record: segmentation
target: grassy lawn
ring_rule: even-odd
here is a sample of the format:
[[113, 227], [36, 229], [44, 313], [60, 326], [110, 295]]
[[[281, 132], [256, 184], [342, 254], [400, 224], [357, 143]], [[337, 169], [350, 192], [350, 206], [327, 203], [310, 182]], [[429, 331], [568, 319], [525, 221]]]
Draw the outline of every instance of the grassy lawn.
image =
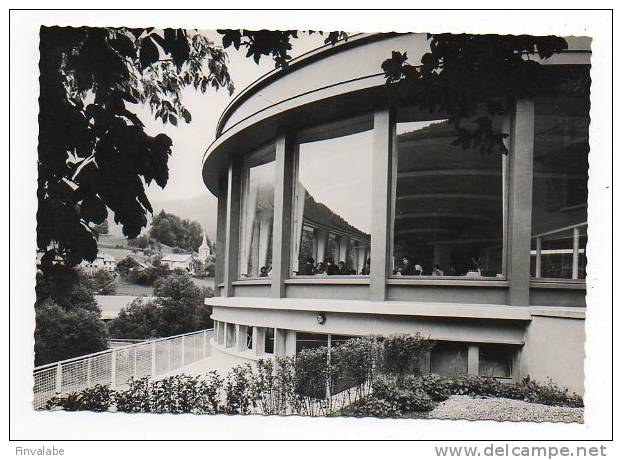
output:
[[146, 296], [153, 296], [153, 288], [150, 286], [143, 286], [131, 283], [127, 280], [120, 276], [117, 276], [115, 280], [116, 288], [116, 295]]

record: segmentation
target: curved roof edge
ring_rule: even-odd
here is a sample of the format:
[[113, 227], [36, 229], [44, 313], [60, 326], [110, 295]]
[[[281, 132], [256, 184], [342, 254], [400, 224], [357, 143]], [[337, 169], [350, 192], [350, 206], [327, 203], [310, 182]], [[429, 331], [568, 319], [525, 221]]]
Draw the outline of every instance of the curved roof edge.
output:
[[346, 50], [351, 47], [358, 46], [366, 42], [378, 40], [401, 34], [393, 32], [391, 33], [358, 33], [351, 36], [346, 39], [342, 39], [334, 44], [327, 44], [309, 51], [289, 61], [287, 69], [281, 68], [276, 68], [260, 77], [246, 87], [230, 101], [223, 111], [217, 123], [216, 130], [216, 137], [220, 136], [230, 128], [224, 129], [225, 125], [231, 116], [239, 106], [255, 93], [287, 73], [298, 69], [330, 55], [336, 53]]

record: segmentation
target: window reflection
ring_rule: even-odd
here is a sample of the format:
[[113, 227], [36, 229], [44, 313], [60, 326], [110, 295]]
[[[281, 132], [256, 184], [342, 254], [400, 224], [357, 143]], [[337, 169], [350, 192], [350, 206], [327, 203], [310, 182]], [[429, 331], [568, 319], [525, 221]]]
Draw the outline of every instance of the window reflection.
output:
[[274, 211], [275, 154], [272, 146], [245, 157], [242, 169], [242, 183], [239, 260], [240, 278], [257, 277], [270, 277], [272, 269], [272, 239]]
[[480, 152], [479, 147], [466, 149], [451, 144], [456, 138], [455, 128], [446, 120], [401, 122], [396, 123], [397, 147], [397, 172], [394, 180], [395, 192], [392, 251], [393, 257], [393, 276], [461, 276], [473, 278], [502, 277], [503, 241], [503, 203], [502, 154]]
[[536, 98], [535, 111], [534, 164], [532, 219], [531, 276], [538, 278], [575, 279], [586, 279], [587, 212], [589, 104], [588, 97], [561, 97]]
[[292, 273], [299, 276], [356, 275], [368, 275], [370, 269], [372, 172], [372, 130], [338, 137], [299, 144], [297, 183], [294, 199]]

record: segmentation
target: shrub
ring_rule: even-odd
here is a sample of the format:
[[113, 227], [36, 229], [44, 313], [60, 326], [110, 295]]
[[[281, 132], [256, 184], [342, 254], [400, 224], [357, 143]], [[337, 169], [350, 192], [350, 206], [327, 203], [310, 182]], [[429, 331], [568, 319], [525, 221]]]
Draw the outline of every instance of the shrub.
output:
[[228, 414], [248, 414], [252, 408], [256, 407], [251, 385], [253, 374], [252, 369], [249, 364], [234, 367], [229, 373], [225, 382], [225, 406], [224, 411]]
[[529, 379], [529, 377], [522, 382], [526, 393], [525, 400], [535, 403], [558, 406], [573, 407], [584, 407], [583, 400], [580, 396], [574, 393], [570, 393], [567, 388], [561, 388], [550, 380], [543, 385]]
[[363, 417], [394, 418], [401, 417], [402, 414], [397, 404], [371, 396], [357, 401], [341, 413], [346, 416]]
[[421, 374], [421, 364], [423, 357], [434, 347], [434, 342], [428, 339], [424, 338], [419, 334], [413, 335], [395, 335], [379, 338], [382, 343], [383, 351], [382, 358], [380, 363], [382, 371], [387, 374], [394, 374], [400, 381], [405, 375], [412, 374]]
[[403, 385], [413, 391], [421, 391], [425, 393], [434, 401], [439, 402], [448, 399], [451, 395], [451, 387], [448, 381], [448, 379], [434, 374], [427, 374], [429, 375], [417, 376], [409, 376], [404, 379]]
[[99, 384], [85, 389], [80, 392], [72, 392], [66, 395], [53, 397], [46, 403], [46, 409], [60, 408], [69, 411], [77, 411], [86, 410], [99, 412], [108, 411], [114, 402], [114, 391], [105, 386]]
[[324, 399], [326, 396], [326, 389], [329, 375], [329, 371], [327, 363], [327, 347], [319, 347], [314, 349], [304, 349], [296, 356], [295, 365], [295, 392], [302, 397], [308, 397], [314, 399]]
[[395, 378], [384, 378], [375, 380], [373, 384], [373, 397], [379, 399], [384, 400], [397, 406], [401, 412], [426, 412], [432, 410], [434, 405], [431, 397], [420, 388], [414, 388], [400, 385]]

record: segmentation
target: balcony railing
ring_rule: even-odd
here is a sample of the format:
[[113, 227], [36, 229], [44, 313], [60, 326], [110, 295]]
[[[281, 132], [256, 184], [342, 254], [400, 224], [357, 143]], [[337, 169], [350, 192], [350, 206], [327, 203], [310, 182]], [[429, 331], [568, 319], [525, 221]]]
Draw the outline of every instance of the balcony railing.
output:
[[[581, 247], [582, 230], [587, 229], [587, 222], [577, 224], [549, 231], [531, 236], [535, 243], [535, 250], [532, 244], [531, 256], [535, 256], [535, 268], [532, 264], [532, 276], [535, 278], [556, 278], [578, 280], [584, 278], [585, 265], [581, 263], [581, 255], [585, 255], [585, 247]], [[548, 276], [545, 269], [543, 271], [543, 258], [548, 257], [556, 256], [562, 259], [571, 254], [571, 269], [568, 276], [563, 276], [564, 270], [563, 260], [558, 268], [559, 276]], [[543, 243], [545, 245], [550, 242], [556, 242], [553, 248], [544, 248]], [[570, 248], [570, 241], [572, 245]]]
[[209, 343], [214, 329], [200, 331], [132, 344], [36, 367], [33, 372], [34, 380], [34, 397], [33, 404], [36, 409], [44, 408], [47, 401], [55, 395], [75, 391], [79, 391], [97, 384], [106, 385], [113, 389], [119, 389], [126, 385], [130, 378], [136, 379], [146, 377], [155, 378], [180, 369], [190, 364], [205, 358], [212, 352]]

